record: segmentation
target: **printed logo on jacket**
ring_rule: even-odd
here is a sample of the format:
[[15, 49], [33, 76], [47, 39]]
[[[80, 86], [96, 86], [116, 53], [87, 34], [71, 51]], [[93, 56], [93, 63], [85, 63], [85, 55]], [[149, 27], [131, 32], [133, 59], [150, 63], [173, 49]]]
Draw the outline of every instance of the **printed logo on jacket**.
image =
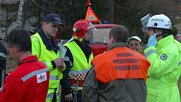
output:
[[47, 80], [47, 77], [46, 72], [42, 72], [44, 73], [37, 74], [36, 78], [37, 76], [37, 83], [39, 83], [43, 82]]

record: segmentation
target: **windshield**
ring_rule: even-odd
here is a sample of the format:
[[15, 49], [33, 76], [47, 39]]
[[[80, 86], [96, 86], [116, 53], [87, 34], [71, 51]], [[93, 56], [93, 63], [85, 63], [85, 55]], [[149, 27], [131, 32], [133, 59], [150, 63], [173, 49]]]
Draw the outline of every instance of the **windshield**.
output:
[[93, 30], [93, 35], [91, 37], [91, 43], [108, 43], [109, 36], [109, 32], [111, 28], [103, 28], [99, 29]]

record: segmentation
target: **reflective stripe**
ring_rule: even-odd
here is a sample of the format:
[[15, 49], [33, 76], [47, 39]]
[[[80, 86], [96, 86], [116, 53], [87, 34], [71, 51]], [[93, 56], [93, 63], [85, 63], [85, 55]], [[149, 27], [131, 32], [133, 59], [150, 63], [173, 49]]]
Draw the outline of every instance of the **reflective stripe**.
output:
[[70, 74], [76, 75], [80, 74], [84, 74], [88, 72], [90, 70], [88, 69], [84, 70], [78, 71], [70, 71]]
[[178, 65], [181, 65], [181, 61], [179, 61]]
[[46, 62], [41, 62], [43, 63], [47, 66]]
[[151, 54], [153, 53], [157, 54], [156, 50], [152, 49], [150, 50], [146, 53], [145, 54], [146, 58], [147, 57]]
[[64, 61], [70, 61], [69, 57], [64, 57]]
[[50, 76], [50, 80], [58, 80], [59, 79], [58, 76], [52, 75]]
[[0, 52], [0, 56], [6, 58], [6, 55], [4, 53]]
[[[49, 98], [53, 99], [54, 93], [50, 93], [52, 94], [48, 94], [47, 97], [48, 98]], [[56, 97], [60, 94], [56, 93]]]
[[48, 93], [47, 98], [49, 98], [53, 99], [53, 95], [55, 94], [52, 93], [50, 94], [49, 95]]
[[70, 79], [74, 80], [78, 80], [81, 81], [85, 80], [85, 77], [87, 73], [89, 70], [90, 69], [85, 69], [87, 70], [75, 71], [70, 71], [69, 75]]
[[70, 64], [71, 67], [72, 65], [72, 61], [70, 61], [69, 57], [64, 57], [64, 61], [71, 63]]
[[79, 88], [75, 89], [76, 90], [83, 90], [83, 87], [77, 87]]
[[74, 90], [72, 91], [83, 90], [83, 87], [72, 87], [72, 86], [70, 87]]
[[43, 68], [43, 69], [35, 71], [32, 72], [21, 78], [21, 80], [25, 82], [25, 81], [34, 76], [41, 73], [48, 71], [48, 69], [47, 68]]
[[[50, 80], [58, 80], [59, 79], [58, 76], [52, 75], [50, 75]], [[46, 65], [47, 65], [46, 62], [42, 62]]]

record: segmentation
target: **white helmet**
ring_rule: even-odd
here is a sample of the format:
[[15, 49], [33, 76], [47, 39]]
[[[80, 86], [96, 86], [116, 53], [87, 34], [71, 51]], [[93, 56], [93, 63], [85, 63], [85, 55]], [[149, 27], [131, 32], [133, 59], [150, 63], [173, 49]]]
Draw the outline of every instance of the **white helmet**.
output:
[[167, 16], [163, 14], [158, 14], [160, 15], [155, 15], [151, 17], [148, 21], [147, 25], [148, 29], [149, 27], [154, 28], [168, 29], [172, 30], [170, 29], [172, 29], [172, 25], [170, 20]]

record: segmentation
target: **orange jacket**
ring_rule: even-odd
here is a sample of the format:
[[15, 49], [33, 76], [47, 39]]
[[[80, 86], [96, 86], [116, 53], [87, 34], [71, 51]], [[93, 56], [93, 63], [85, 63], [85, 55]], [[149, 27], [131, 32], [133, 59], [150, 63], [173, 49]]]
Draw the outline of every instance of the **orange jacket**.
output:
[[150, 65], [150, 64], [143, 55], [126, 47], [117, 47], [119, 48], [115, 48], [107, 52], [100, 55], [96, 56], [94, 60], [93, 61], [94, 66], [95, 64], [96, 79], [103, 83], [108, 83], [119, 78], [126, 79], [130, 78], [131, 79], [144, 78], [142, 79], [146, 80], [147, 76], [148, 69]]

